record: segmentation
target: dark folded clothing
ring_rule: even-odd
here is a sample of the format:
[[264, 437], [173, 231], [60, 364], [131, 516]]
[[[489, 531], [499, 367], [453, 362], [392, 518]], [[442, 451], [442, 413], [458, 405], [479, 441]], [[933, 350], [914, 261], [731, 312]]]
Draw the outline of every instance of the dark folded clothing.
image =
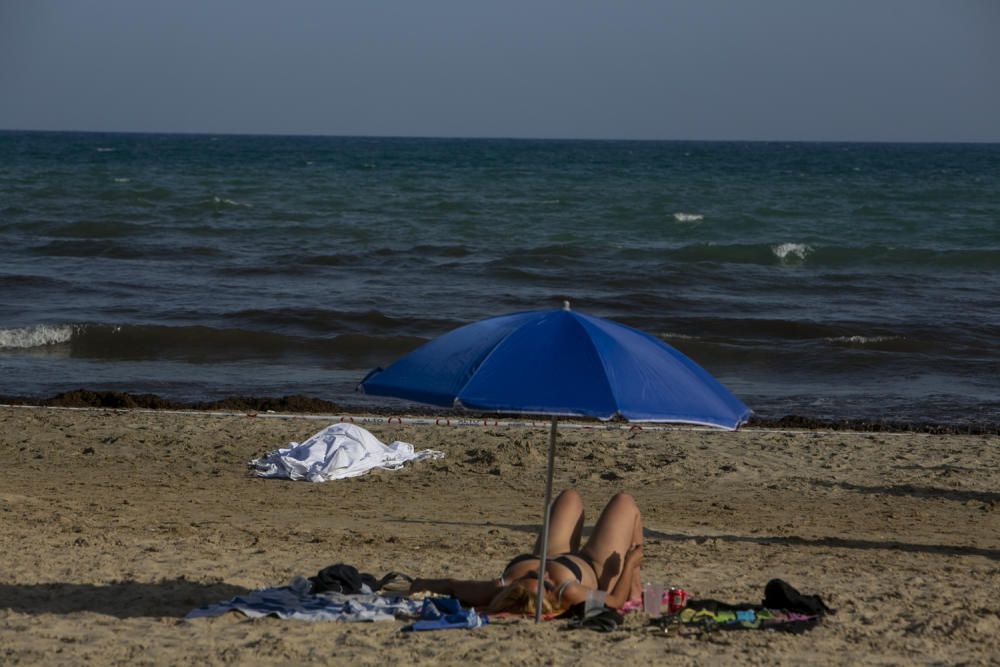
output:
[[337, 592], [346, 594], [373, 593], [385, 588], [390, 584], [398, 580], [412, 582], [412, 577], [396, 572], [390, 572], [379, 580], [372, 574], [361, 572], [352, 565], [339, 563], [322, 569], [315, 576], [308, 578], [312, 585], [311, 592], [314, 594], [326, 592]]
[[377, 581], [373, 575], [359, 572], [357, 568], [347, 564], [339, 563], [322, 569], [315, 576], [308, 578], [312, 584], [312, 593], [337, 592], [348, 594], [357, 594], [363, 592], [362, 586], [367, 585], [369, 593], [376, 590]]

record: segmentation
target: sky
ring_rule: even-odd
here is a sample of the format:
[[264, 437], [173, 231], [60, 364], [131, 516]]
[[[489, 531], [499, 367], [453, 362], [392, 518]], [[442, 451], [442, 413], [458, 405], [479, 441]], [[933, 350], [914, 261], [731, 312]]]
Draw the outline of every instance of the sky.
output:
[[1000, 142], [1000, 0], [457, 0], [0, 0], [0, 129], [394, 136], [694, 140], [892, 141]]

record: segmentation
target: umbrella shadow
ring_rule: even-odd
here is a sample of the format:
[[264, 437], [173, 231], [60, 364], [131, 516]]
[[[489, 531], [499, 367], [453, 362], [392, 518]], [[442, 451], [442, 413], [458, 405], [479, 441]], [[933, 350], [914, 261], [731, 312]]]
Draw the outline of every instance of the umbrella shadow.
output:
[[979, 556], [994, 560], [1000, 560], [1000, 549], [994, 549], [957, 545], [943, 545], [912, 543], [889, 540], [870, 540], [854, 538], [833, 537], [806, 538], [798, 536], [752, 536], [719, 534], [702, 536], [678, 533], [669, 533], [645, 528], [644, 532], [646, 536], [666, 541], [683, 542], [694, 540], [700, 542], [715, 540], [722, 542], [745, 543], [764, 545], [784, 545], [809, 547], [872, 550], [887, 550], [914, 553], [925, 553], [955, 556]]
[[[542, 530], [541, 524], [512, 524], [489, 521], [478, 522], [472, 521], [444, 520], [416, 519], [402, 518], [392, 518], [385, 521], [396, 523], [419, 525], [431, 525], [477, 527], [485, 529], [500, 528], [517, 532], [522, 532], [536, 537]], [[588, 535], [590, 530], [584, 527], [582, 535]]]
[[923, 487], [906, 484], [890, 486], [872, 486], [860, 485], [847, 482], [835, 482], [823, 480], [816, 480], [814, 484], [828, 488], [837, 488], [862, 493], [901, 496], [911, 496], [921, 498], [939, 498], [963, 502], [972, 501], [987, 503], [1000, 502], [1000, 493], [981, 491], [970, 491], [929, 487]]
[[183, 617], [193, 609], [248, 593], [249, 589], [224, 583], [200, 583], [178, 578], [152, 583], [131, 581], [102, 584], [51, 583], [35, 584], [18, 584], [0, 583], [0, 609], [27, 614], [70, 614], [80, 612], [93, 612], [123, 619], [141, 617]]
[[[645, 526], [643, 532], [645, 537], [670, 542], [684, 542], [695, 541], [699, 543], [715, 540], [723, 542], [756, 544], [765, 546], [782, 545], [823, 548], [857, 549], [862, 550], [888, 550], [912, 553], [926, 553], [956, 556], [979, 556], [994, 560], [1000, 560], [1000, 549], [994, 549], [957, 545], [943, 545], [912, 543], [889, 540], [871, 540], [841, 537], [806, 538], [798, 536], [754, 536], [723, 534], [702, 535], [682, 533], [671, 533], [658, 530]], [[479, 522], [443, 520], [392, 519], [390, 521], [402, 523], [454, 526], [472, 526], [484, 528], [501, 528], [536, 535], [542, 528], [537, 524], [506, 524], [494, 522]], [[584, 536], [589, 535], [590, 529], [584, 529]]]

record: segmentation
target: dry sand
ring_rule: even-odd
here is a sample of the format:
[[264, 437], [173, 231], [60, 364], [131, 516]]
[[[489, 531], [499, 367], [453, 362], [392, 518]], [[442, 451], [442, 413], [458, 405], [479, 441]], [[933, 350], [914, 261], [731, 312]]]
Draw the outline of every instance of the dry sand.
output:
[[400, 633], [403, 623], [351, 624], [247, 619], [237, 614], [185, 622], [182, 617], [193, 608], [347, 561], [378, 575], [394, 569], [422, 576], [493, 577], [512, 556], [531, 544], [540, 519], [547, 433], [545, 429], [367, 425], [377, 437], [445, 451], [447, 458], [326, 484], [257, 479], [247, 474], [248, 459], [316, 432], [328, 422], [309, 419], [0, 407], [0, 664], [343, 664], [446, 663], [593, 665], [665, 662], [672, 664], [958, 664], [1000, 664], [1000, 437], [795, 431], [615, 431], [562, 429], [557, 457], [556, 486], [577, 486], [587, 502], [588, 526], [611, 493], [624, 489], [636, 496], [646, 522], [644, 578], [684, 586], [695, 597], [757, 602], [768, 579], [780, 576], [806, 593], [818, 593], [839, 612], [803, 636], [753, 631], [682, 637], [632, 623], [611, 635], [565, 628], [565, 623], [502, 622], [472, 631]]

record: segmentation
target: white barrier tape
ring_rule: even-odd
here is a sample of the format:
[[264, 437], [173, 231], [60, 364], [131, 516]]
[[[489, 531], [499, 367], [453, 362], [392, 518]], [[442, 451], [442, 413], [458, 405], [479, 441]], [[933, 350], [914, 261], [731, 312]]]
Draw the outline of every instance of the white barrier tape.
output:
[[[432, 418], [364, 415], [319, 415], [267, 412], [259, 413], [254, 411], [240, 412], [130, 408], [50, 406], [0, 404], [0, 408], [39, 409], [70, 411], [87, 411], [194, 416], [291, 419], [375, 425], [404, 425], [462, 427], [535, 428], [549, 428], [552, 421], [529, 421], [438, 417]], [[724, 429], [690, 425], [611, 423], [580, 423], [559, 421], [558, 429], [653, 431], [716, 432], [725, 433]], [[865, 431], [836, 430], [786, 429], [751, 427], [743, 426], [741, 430], [759, 433], [802, 434], [820, 434], [873, 433]], [[913, 436], [958, 435], [962, 434], [938, 434], [912, 431], [877, 431], [880, 436]]]
[[[342, 416], [339, 421], [352, 423], [373, 425], [380, 424], [423, 425], [465, 427], [539, 428], [550, 428], [551, 420], [536, 421], [439, 417], [439, 418], [361, 416]], [[721, 430], [707, 427], [616, 423], [580, 423], [559, 421], [559, 428], [598, 430], [695, 430], [716, 431]]]
[[[247, 411], [248, 412], [225, 411], [173, 410], [136, 408], [83, 407], [21, 405], [0, 404], [0, 408], [41, 409], [71, 411], [100, 411], [197, 416], [291, 419], [301, 419], [351, 423], [361, 425], [405, 425], [461, 427], [536, 428], [550, 428], [551, 421], [483, 419], [440, 417], [435, 418], [367, 415], [318, 415]], [[696, 426], [613, 423], [580, 423], [559, 421], [559, 428], [594, 430], [672, 430], [717, 431], [721, 429]]]

